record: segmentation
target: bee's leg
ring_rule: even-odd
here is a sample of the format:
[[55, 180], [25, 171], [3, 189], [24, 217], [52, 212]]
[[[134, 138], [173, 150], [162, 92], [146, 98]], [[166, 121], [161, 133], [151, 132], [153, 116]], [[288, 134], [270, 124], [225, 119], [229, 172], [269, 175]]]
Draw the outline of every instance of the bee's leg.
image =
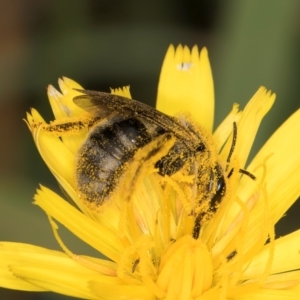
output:
[[199, 237], [201, 226], [201, 221], [203, 218], [205, 214], [206, 213], [201, 213], [196, 217], [193, 230], [192, 235], [192, 236], [194, 239], [198, 239]]
[[99, 121], [99, 118], [76, 119], [75, 118], [69, 121], [67, 120], [62, 122], [54, 121], [49, 124], [38, 122], [34, 122], [29, 125], [31, 129], [31, 130], [40, 129], [46, 132], [52, 133], [58, 135], [58, 136], [67, 134], [72, 133], [81, 133], [83, 129], [88, 129], [94, 125], [95, 123]]
[[119, 186], [119, 190], [122, 194], [122, 198], [126, 200], [126, 201], [130, 201], [131, 196], [135, 189], [144, 178], [146, 176], [151, 173], [157, 172], [157, 169], [155, 167], [155, 163], [167, 154], [170, 150], [174, 144], [175, 139], [170, 133], [165, 133], [156, 138], [152, 141], [143, 147], [138, 150], [135, 154], [128, 168], [122, 177]]
[[191, 154], [189, 150], [183, 143], [177, 141], [167, 154], [158, 161], [156, 162], [155, 166], [158, 170], [158, 173], [163, 176], [167, 175], [170, 176], [177, 172], [178, 171], [183, 167], [186, 162], [186, 161]]

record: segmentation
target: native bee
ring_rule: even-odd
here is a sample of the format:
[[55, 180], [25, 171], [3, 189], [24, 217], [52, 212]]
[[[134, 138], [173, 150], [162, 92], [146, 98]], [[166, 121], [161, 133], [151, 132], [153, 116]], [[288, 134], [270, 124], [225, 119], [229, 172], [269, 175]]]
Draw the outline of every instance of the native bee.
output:
[[[87, 201], [97, 201], [100, 205], [114, 191], [123, 172], [124, 163], [130, 161], [137, 150], [162, 135], [167, 135], [175, 137], [175, 143], [167, 154], [154, 164], [161, 176], [170, 176], [181, 170], [188, 161], [197, 164], [196, 157], [210, 154], [204, 139], [190, 123], [167, 115], [143, 103], [120, 96], [101, 92], [82, 90], [83, 95], [78, 96], [73, 99], [74, 103], [92, 115], [95, 119], [87, 138], [81, 147], [77, 155], [76, 178], [79, 191], [86, 196]], [[196, 172], [203, 189], [207, 191], [210, 198], [212, 208], [217, 207], [225, 191], [225, 181], [221, 166], [217, 162], [213, 162], [208, 170], [198, 166], [190, 172]], [[204, 188], [200, 177], [204, 176], [207, 177]]]
[[[204, 200], [209, 202], [211, 212], [215, 212], [225, 192], [225, 181], [222, 168], [213, 158], [211, 161], [212, 154], [203, 135], [188, 121], [169, 116], [143, 103], [124, 97], [102, 92], [83, 90], [77, 90], [83, 94], [73, 99], [74, 103], [92, 116], [91, 120], [85, 123], [80, 121], [75, 124], [71, 122], [64, 124], [60, 131], [69, 130], [74, 126], [79, 127], [89, 127], [89, 132], [78, 152], [76, 160], [76, 188], [86, 201], [101, 205], [110, 197], [117, 187], [120, 179], [126, 170], [125, 165], [129, 163], [139, 149], [163, 136], [167, 139], [172, 137], [175, 141], [167, 154], [156, 161], [154, 166], [160, 176], [171, 176], [185, 168], [196, 178], [196, 189], [200, 191], [199, 203]], [[201, 222], [206, 213], [204, 212], [197, 215], [193, 237], [198, 238]], [[211, 160], [210, 164], [198, 162], [202, 159], [202, 161]], [[52, 131], [59, 129], [52, 127]]]

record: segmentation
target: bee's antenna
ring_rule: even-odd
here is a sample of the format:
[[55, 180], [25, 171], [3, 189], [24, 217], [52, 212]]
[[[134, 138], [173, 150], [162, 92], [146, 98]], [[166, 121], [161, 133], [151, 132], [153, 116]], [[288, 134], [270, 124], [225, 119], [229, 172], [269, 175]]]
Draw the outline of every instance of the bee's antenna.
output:
[[243, 169], [239, 169], [239, 173], [249, 176], [252, 180], [256, 180], [256, 176], [254, 175], [248, 171]]
[[[233, 135], [232, 144], [230, 149], [229, 154], [227, 158], [227, 162], [226, 171], [228, 170], [228, 167], [233, 153], [235, 148], [237, 137], [237, 126], [236, 122], [233, 122]], [[256, 180], [256, 177], [251, 173], [243, 169], [239, 169], [239, 173], [249, 176], [252, 180]], [[227, 178], [230, 178], [233, 173], [234, 169], [233, 167], [229, 172], [227, 176]]]
[[228, 172], [227, 178], [230, 178], [233, 173], [234, 169], [232, 168], [229, 173]]
[[226, 168], [226, 172], [227, 171], [229, 163], [235, 148], [237, 137], [237, 126], [236, 122], [233, 122], [233, 135], [232, 142], [228, 157], [227, 158], [227, 163], [228, 163]]

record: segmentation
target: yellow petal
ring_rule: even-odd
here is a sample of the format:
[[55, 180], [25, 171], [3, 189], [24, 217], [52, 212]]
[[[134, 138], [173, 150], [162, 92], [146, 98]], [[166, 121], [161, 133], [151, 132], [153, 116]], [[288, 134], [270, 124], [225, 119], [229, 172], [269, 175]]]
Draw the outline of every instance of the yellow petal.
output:
[[191, 115], [194, 120], [211, 132], [213, 124], [214, 104], [214, 91], [212, 74], [208, 57], [207, 49], [203, 48], [199, 54], [197, 46], [194, 46], [191, 51], [185, 46], [178, 45], [176, 52], [172, 44], [168, 50], [164, 60], [160, 76], [158, 88], [157, 103], [156, 105], [157, 109], [169, 115], [174, 116], [183, 113], [187, 113]]
[[157, 298], [144, 286], [140, 285], [118, 284], [120, 285], [104, 284], [100, 282], [93, 280], [90, 282], [90, 286], [93, 293], [99, 297], [99, 299], [108, 300], [126, 300], [137, 299], [150, 300], [154, 300]]
[[38, 112], [38, 111], [33, 108], [32, 108], [30, 113], [27, 113], [27, 123], [28, 121], [29, 125], [33, 125], [34, 122], [39, 123], [45, 123], [44, 119], [42, 117]]
[[64, 77], [63, 78], [58, 80], [58, 83], [61, 91], [63, 95], [63, 104], [67, 107], [69, 112], [68, 116], [74, 116], [74, 117], [82, 115], [85, 111], [77, 106], [75, 104], [73, 100], [75, 96], [81, 95], [81, 93], [75, 89], [81, 90], [84, 88], [76, 82], [68, 78]]
[[56, 90], [53, 86], [49, 85], [47, 91], [48, 96], [55, 118], [58, 120], [68, 117], [78, 116], [86, 112], [73, 103], [73, 98], [81, 94], [81, 93], [75, 90], [76, 89], [82, 90], [84, 88], [74, 81], [68, 78], [64, 77], [58, 81], [61, 91], [61, 93]]
[[292, 287], [294, 287], [299, 284], [300, 280], [300, 270], [295, 270], [297, 271], [292, 271], [281, 273], [276, 274], [274, 275], [270, 275], [266, 280], [266, 281], [263, 286], [265, 288], [284, 289], [288, 289]]
[[[112, 287], [122, 282], [116, 277], [104, 276], [98, 273], [73, 262], [71, 258], [66, 258], [64, 262], [60, 260], [55, 262], [49, 260], [49, 263], [45, 263], [38, 265], [37, 259], [33, 265], [27, 264], [12, 266], [12, 271], [19, 276], [20, 276], [25, 280], [33, 284], [41, 287], [47, 290], [62, 294], [85, 299], [96, 299], [94, 293], [90, 287], [90, 281], [98, 279], [102, 282], [108, 281]], [[69, 266], [71, 262], [73, 264]]]
[[[299, 139], [300, 125], [299, 121], [300, 117], [300, 110], [298, 110], [277, 130], [262, 148], [250, 164], [248, 170], [257, 176], [256, 182], [244, 176], [239, 185], [237, 193], [241, 199], [248, 199], [254, 192], [263, 175], [263, 183], [265, 187], [268, 199], [268, 208], [270, 221], [273, 225], [278, 221], [300, 195], [300, 187], [299, 183], [300, 173], [300, 153], [298, 145], [295, 141]], [[258, 227], [255, 226], [261, 226], [262, 216], [265, 211], [263, 198], [265, 196], [261, 194], [261, 197], [258, 199], [254, 209], [257, 213], [253, 213], [253, 224], [247, 233], [250, 237]]]
[[[45, 289], [23, 280], [20, 276], [18, 276], [12, 271], [11, 266], [22, 263], [31, 261], [32, 264], [35, 264], [35, 253], [37, 256], [41, 253], [45, 253], [52, 254], [51, 250], [49, 250], [34, 246], [30, 245], [16, 243], [2, 242], [0, 244], [0, 286], [6, 288], [22, 290], [27, 291], [45, 291]], [[53, 250], [54, 255], [58, 254], [59, 257], [62, 254]]]
[[50, 104], [53, 112], [56, 119], [63, 119], [69, 116], [70, 114], [69, 109], [63, 102], [63, 95], [51, 85], [50, 84], [47, 88], [47, 93]]
[[244, 295], [239, 296], [237, 299], [242, 300], [292, 300], [297, 300], [299, 299], [300, 291], [300, 285], [297, 285], [293, 287], [293, 288], [281, 290], [273, 289], [260, 289], [256, 290], [253, 292], [248, 293]]
[[111, 94], [113, 94], [129, 98], [131, 99], [130, 88], [129, 86], [125, 86], [121, 88], [111, 89]]
[[247, 159], [257, 132], [261, 122], [263, 118], [271, 108], [275, 101], [276, 95], [271, 93], [271, 91], [267, 91], [265, 88], [261, 87], [255, 94], [249, 102], [242, 113], [241, 118], [238, 123], [238, 135], [237, 139], [236, 152], [239, 153], [239, 162], [242, 168], [245, 164]]
[[0, 284], [3, 287], [22, 290], [41, 291], [51, 291], [75, 297], [86, 298], [96, 298], [88, 285], [91, 280], [97, 280], [105, 284], [120, 284], [121, 282], [117, 277], [109, 276], [105, 276], [95, 271], [80, 264], [80, 256], [77, 261], [73, 260], [64, 253], [26, 244], [12, 243], [4, 242], [0, 244], [0, 271], [2, 274]]
[[73, 187], [73, 182], [75, 174], [75, 165], [74, 167], [75, 159], [74, 154], [70, 150], [60, 139], [58, 136], [52, 135], [44, 131], [41, 127], [33, 131], [33, 137], [37, 147], [38, 151], [52, 173], [58, 181], [61, 186], [72, 199], [80, 209], [86, 212], [85, 208], [79, 200], [76, 192]]
[[213, 135], [215, 143], [216, 143], [217, 149], [221, 149], [222, 147], [225, 143], [231, 133], [233, 129], [233, 124], [234, 122], [238, 123], [239, 119], [240, 121], [241, 113], [238, 109], [238, 105], [234, 104], [232, 109], [230, 113], [228, 115], [217, 128], [214, 132]]
[[39, 206], [49, 215], [62, 224], [82, 240], [109, 258], [114, 261], [118, 261], [124, 250], [124, 248], [119, 239], [117, 229], [113, 232], [106, 227], [94, 221], [76, 209], [52, 191], [42, 186], [41, 188], [35, 196], [35, 203]]
[[[237, 196], [246, 205], [254, 201], [250, 208], [249, 214], [245, 222], [246, 229], [243, 235], [243, 248], [250, 250], [260, 239], [262, 247], [271, 227], [277, 222], [300, 195], [300, 187], [299, 183], [300, 173], [300, 153], [298, 144], [294, 142], [298, 140], [300, 129], [300, 110], [298, 110], [277, 130], [263, 147], [254, 159], [249, 166], [248, 170], [256, 176], [258, 180], [254, 181], [247, 176], [243, 176], [238, 186], [237, 192]], [[241, 208], [238, 204], [233, 203], [222, 224], [222, 234], [229, 230], [238, 214], [241, 213]]]
[[[62, 91], [62, 93], [56, 90], [53, 86], [49, 85], [47, 91], [48, 97], [56, 120], [60, 122], [69, 122], [68, 118], [80, 116], [82, 118], [88, 114], [81, 108], [74, 104], [73, 99], [81, 93], [74, 89], [83, 89], [79, 84], [72, 80], [65, 77], [63, 79], [59, 79], [59, 85]], [[77, 133], [72, 135], [66, 134], [61, 137], [65, 145], [75, 154], [77, 153], [78, 149], [87, 133], [87, 130], [82, 130], [82, 133]]]
[[[287, 272], [293, 270], [300, 269], [300, 251], [299, 253], [300, 245], [300, 229], [290, 234], [276, 240], [274, 254], [272, 262], [271, 273], [273, 274]], [[257, 255], [253, 259], [243, 274], [243, 278], [253, 278], [257, 277], [262, 274], [266, 266], [266, 261], [268, 260], [270, 253], [270, 244], [264, 246], [263, 250]]]
[[[272, 106], [275, 100], [275, 94], [271, 94], [271, 92], [266, 90], [265, 88], [261, 87], [254, 95], [248, 103], [241, 115], [239, 122], [237, 124], [237, 138], [234, 153], [238, 156], [238, 160], [240, 168], [244, 168], [246, 162], [258, 129], [261, 122], [263, 118]], [[226, 161], [229, 150], [232, 144], [232, 140], [230, 137], [223, 150], [221, 155], [223, 160]]]
[[[278, 129], [271, 137], [255, 157], [249, 166], [248, 170], [257, 176], [258, 182], [264, 171], [262, 167], [258, 168], [262, 164], [264, 163], [265, 171], [265, 178], [266, 188], [270, 202], [270, 207], [272, 222], [275, 224], [283, 215], [300, 195], [300, 187], [299, 183], [300, 173], [300, 157], [299, 144], [296, 142], [299, 140], [300, 124], [300, 110], [298, 110], [286, 121]], [[254, 184], [251, 180], [246, 182], [247, 178], [243, 178], [240, 185], [239, 193], [242, 197], [250, 192], [250, 194]]]

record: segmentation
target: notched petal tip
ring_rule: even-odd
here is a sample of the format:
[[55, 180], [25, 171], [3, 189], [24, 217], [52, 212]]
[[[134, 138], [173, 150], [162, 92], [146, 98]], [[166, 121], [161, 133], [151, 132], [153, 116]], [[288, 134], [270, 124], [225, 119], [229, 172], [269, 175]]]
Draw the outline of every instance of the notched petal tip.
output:
[[186, 46], [178, 45], [176, 49], [172, 46], [170, 46], [165, 57], [162, 68], [159, 82], [157, 100], [157, 109], [171, 116], [187, 113], [191, 114], [193, 119], [210, 131], [212, 131], [214, 107], [214, 96], [212, 75], [206, 49], [201, 50], [200, 57], [198, 49], [195, 45], [191, 50]]
[[36, 125], [41, 124], [46, 124], [45, 120], [42, 117], [35, 108], [31, 108], [30, 112], [27, 112], [26, 114], [26, 118], [25, 120], [28, 126], [29, 124], [30, 128], [29, 128], [32, 132], [32, 130], [37, 128]]
[[[200, 59], [206, 57], [208, 58], [208, 51], [206, 47], [203, 47], [200, 52]], [[197, 47], [197, 45], [193, 46], [196, 47]]]
[[[244, 167], [254, 141], [261, 122], [264, 117], [268, 112], [271, 108], [275, 101], [276, 95], [269, 90], [264, 87], [260, 87], [250, 100], [241, 114], [240, 118], [237, 124], [237, 139], [235, 149], [235, 153], [237, 154], [241, 169]], [[231, 146], [230, 138], [223, 149], [224, 153], [228, 153]]]
[[60, 119], [67, 118], [70, 114], [70, 112], [67, 106], [65, 104], [64, 106], [63, 99], [64, 95], [57, 90], [51, 85], [48, 85], [47, 92], [48, 98], [54, 115], [57, 120]]
[[51, 85], [48, 86], [47, 91], [48, 96], [56, 121], [67, 117], [71, 117], [78, 116], [84, 112], [81, 108], [74, 104], [73, 99], [77, 96], [81, 94], [78, 90], [82, 90], [84, 88], [76, 82], [64, 76], [63, 79], [58, 78], [58, 82], [61, 92], [57, 90]]
[[62, 77], [62, 79], [60, 78], [59, 77], [58, 82], [61, 92], [65, 95], [66, 95], [70, 92], [71, 92], [75, 89], [83, 89], [83, 87], [75, 81], [71, 79], [66, 77]]
[[125, 97], [131, 99], [130, 88], [129, 84], [128, 86], [125, 86], [117, 88], [113, 89], [115, 88], [110, 88], [111, 92], [111, 94], [112, 94]]
[[47, 93], [49, 98], [61, 98], [63, 97], [63, 93], [62, 95], [57, 89], [55, 89], [53, 85], [49, 84], [47, 87]]
[[269, 90], [263, 86], [261, 86], [253, 97], [253, 98], [257, 98], [254, 104], [258, 106], [257, 111], [262, 117], [266, 114], [267, 114], [269, 110], [270, 110], [274, 103], [276, 98], [276, 94]]
[[83, 88], [80, 84], [73, 80], [67, 77], [63, 76], [62, 77], [62, 82], [63, 82], [71, 89], [83, 89]]
[[175, 52], [175, 48], [173, 44], [170, 44], [167, 50], [165, 58], [168, 56], [174, 56]]

